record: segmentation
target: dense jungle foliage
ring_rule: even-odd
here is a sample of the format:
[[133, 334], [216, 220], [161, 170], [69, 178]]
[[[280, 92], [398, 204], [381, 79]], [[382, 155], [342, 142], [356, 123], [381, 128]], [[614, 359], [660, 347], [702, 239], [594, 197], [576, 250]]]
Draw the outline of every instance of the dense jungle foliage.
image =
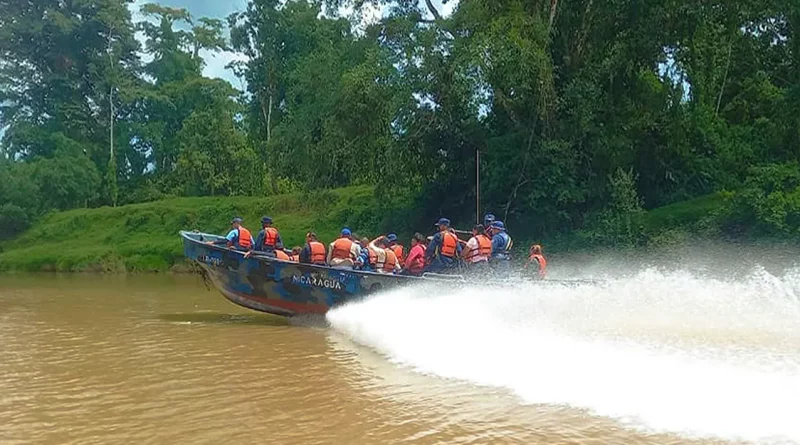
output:
[[[464, 225], [475, 220], [476, 158], [480, 152], [482, 210], [494, 211], [518, 236], [542, 238], [576, 233], [591, 244], [641, 244], [648, 222], [639, 216], [653, 208], [680, 209], [680, 202], [719, 202], [707, 212], [717, 232], [800, 236], [800, 2], [792, 0], [729, 1], [635, 0], [444, 0], [454, 10], [445, 16], [432, 0], [250, 0], [245, 10], [225, 18], [194, 18], [187, 10], [148, 4], [141, 8], [141, 20], [134, 21], [126, 0], [21, 0], [0, 3], [0, 238], [13, 238], [50, 211], [150, 202], [175, 197], [265, 196], [354, 185], [373, 186], [378, 209], [392, 216], [386, 224], [399, 231], [428, 226], [442, 214]], [[225, 80], [203, 77], [203, 54], [219, 50], [240, 53], [232, 67], [247, 89], [239, 92]], [[383, 13], [375, 20], [364, 18], [377, 8]]]

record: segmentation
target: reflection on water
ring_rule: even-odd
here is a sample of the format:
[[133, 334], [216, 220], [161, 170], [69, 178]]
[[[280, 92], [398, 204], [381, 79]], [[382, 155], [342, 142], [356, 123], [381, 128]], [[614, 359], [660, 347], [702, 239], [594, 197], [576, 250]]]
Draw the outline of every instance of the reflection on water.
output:
[[[425, 318], [400, 320], [405, 332], [381, 331], [373, 324], [361, 322], [329, 328], [319, 320], [293, 322], [236, 308], [213, 291], [206, 290], [197, 278], [162, 276], [116, 277], [35, 275], [0, 277], [0, 444], [50, 443], [55, 444], [241, 444], [264, 443], [287, 444], [505, 444], [687, 443], [685, 436], [623, 427], [620, 421], [590, 414], [588, 409], [573, 406], [530, 404], [506, 388], [443, 378], [435, 372], [416, 372], [413, 363], [400, 363], [390, 350], [369, 343], [365, 338], [404, 335], [414, 340], [407, 346], [424, 349], [424, 335], [433, 335]], [[443, 358], [464, 346], [453, 345], [437, 352]], [[428, 344], [440, 345], [430, 337]], [[394, 313], [398, 317], [414, 314]]]

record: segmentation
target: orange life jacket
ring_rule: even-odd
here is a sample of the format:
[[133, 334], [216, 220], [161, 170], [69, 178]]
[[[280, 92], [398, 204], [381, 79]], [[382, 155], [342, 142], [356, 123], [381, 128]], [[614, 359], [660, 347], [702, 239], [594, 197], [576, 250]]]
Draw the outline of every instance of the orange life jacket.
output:
[[397, 264], [397, 257], [394, 252], [390, 249], [385, 249], [385, 258], [383, 266], [383, 271], [389, 273], [393, 273]]
[[252, 246], [251, 240], [252, 238], [251, 232], [245, 228], [240, 226], [238, 229], [238, 247], [249, 250]]
[[529, 256], [528, 265], [538, 261], [538, 274], [540, 278], [544, 278], [546, 275], [546, 268], [547, 262], [543, 255], [539, 254], [533, 254]]
[[492, 247], [492, 242], [487, 236], [483, 235], [478, 235], [475, 237], [478, 243], [478, 247], [472, 250], [468, 255], [466, 259], [469, 261], [478, 256], [484, 256], [488, 261], [488, 257], [491, 255]]
[[443, 256], [447, 257], [452, 258], [456, 255], [457, 250], [458, 240], [457, 236], [452, 233], [448, 232], [442, 232], [442, 241], [439, 253]]
[[395, 244], [395, 245], [391, 247], [391, 251], [395, 254], [397, 261], [401, 266], [403, 266], [404, 260], [404, 248], [403, 246], [399, 244]]
[[334, 242], [333, 246], [332, 259], [353, 259], [352, 251], [351, 250], [353, 243], [353, 241], [347, 238], [339, 238]]
[[290, 257], [285, 251], [278, 249], [275, 252], [276, 258], [281, 260], [290, 261]]
[[377, 264], [377, 254], [373, 249], [367, 248], [368, 252], [369, 265], [373, 266], [374, 268]]
[[321, 243], [317, 241], [312, 241], [308, 243], [311, 251], [310, 260], [312, 264], [320, 264], [324, 265], [326, 262], [326, 257], [325, 246]]
[[264, 247], [269, 248], [273, 248], [276, 246], [278, 235], [278, 230], [272, 227], [268, 227], [264, 229], [265, 232]]

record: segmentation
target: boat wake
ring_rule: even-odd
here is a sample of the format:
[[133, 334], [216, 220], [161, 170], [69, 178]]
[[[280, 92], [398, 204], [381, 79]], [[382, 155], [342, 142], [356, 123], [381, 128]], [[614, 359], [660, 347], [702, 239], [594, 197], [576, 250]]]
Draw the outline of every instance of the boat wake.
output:
[[630, 277], [593, 284], [571, 286], [527, 284], [511, 290], [476, 287], [449, 290], [428, 286], [392, 291], [329, 311], [327, 318], [332, 327], [354, 341], [377, 350], [393, 362], [430, 375], [511, 390], [523, 403], [567, 406], [614, 419], [630, 427], [680, 435], [775, 443], [800, 443], [800, 269], [776, 277], [762, 270], [740, 280], [726, 281], [680, 272], [661, 272], [653, 268]]

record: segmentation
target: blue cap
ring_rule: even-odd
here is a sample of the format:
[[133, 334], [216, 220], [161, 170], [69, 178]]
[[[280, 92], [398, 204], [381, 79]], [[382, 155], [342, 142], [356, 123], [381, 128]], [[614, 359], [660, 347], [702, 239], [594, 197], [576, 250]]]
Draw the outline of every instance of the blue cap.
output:
[[397, 235], [393, 233], [391, 233], [386, 236], [386, 239], [391, 242], [396, 242], [397, 240]]
[[496, 221], [490, 226], [493, 228], [504, 231], [505, 229], [504, 223], [501, 221]]
[[232, 219], [231, 224], [238, 223], [242, 223], [243, 221], [241, 217], [236, 217]]
[[443, 225], [450, 227], [450, 220], [446, 218], [440, 218], [436, 224], [434, 224], [438, 226]]
[[342, 229], [341, 234], [343, 236], [351, 236], [352, 234], [351, 230], [348, 228], [346, 227]]
[[484, 217], [484, 223], [491, 223], [495, 221], [496, 219], [495, 215], [491, 213], [487, 213]]
[[272, 218], [268, 217], [269, 216], [264, 216], [263, 218], [262, 216], [261, 222], [265, 224], [269, 223], [270, 225], [273, 221]]

